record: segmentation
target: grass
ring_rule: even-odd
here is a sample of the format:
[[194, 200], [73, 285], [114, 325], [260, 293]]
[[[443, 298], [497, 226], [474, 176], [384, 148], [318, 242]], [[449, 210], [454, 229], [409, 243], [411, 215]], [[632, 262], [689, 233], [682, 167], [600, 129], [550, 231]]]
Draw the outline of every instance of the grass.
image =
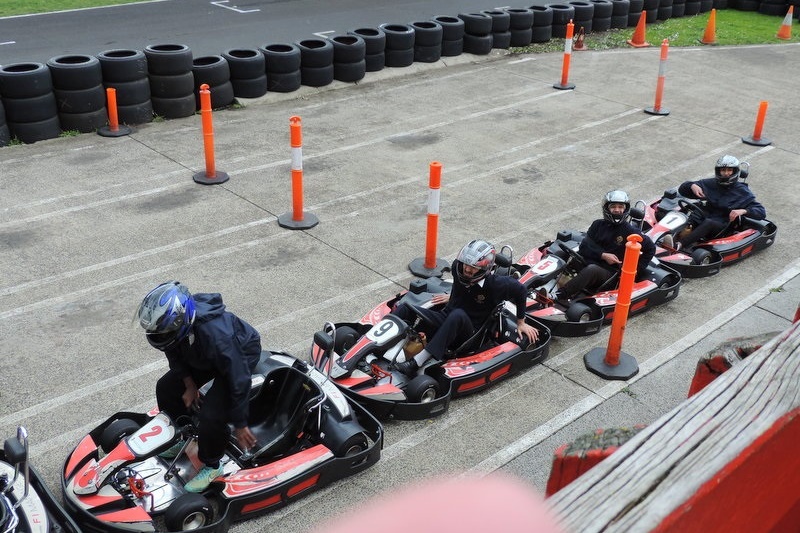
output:
[[87, 8], [134, 3], [142, 0], [23, 0], [0, 0], [0, 17], [19, 15], [42, 13], [65, 10]]

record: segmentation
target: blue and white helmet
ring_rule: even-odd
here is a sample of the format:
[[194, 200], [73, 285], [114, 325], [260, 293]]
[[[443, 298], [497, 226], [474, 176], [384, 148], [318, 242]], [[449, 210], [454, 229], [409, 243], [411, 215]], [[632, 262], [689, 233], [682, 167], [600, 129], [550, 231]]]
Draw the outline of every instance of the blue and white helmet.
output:
[[[458, 274], [462, 281], [468, 284], [473, 284], [484, 278], [492, 269], [495, 263], [496, 253], [494, 246], [486, 241], [480, 240], [473, 240], [462, 248], [457, 257], [457, 264]], [[469, 276], [464, 272], [463, 265], [468, 265], [478, 269], [474, 275]]]
[[170, 349], [180, 343], [189, 333], [196, 316], [195, 303], [188, 289], [178, 281], [169, 281], [159, 285], [148, 293], [139, 306], [134, 319], [137, 320], [146, 333], [147, 340], [153, 347], [163, 351]]

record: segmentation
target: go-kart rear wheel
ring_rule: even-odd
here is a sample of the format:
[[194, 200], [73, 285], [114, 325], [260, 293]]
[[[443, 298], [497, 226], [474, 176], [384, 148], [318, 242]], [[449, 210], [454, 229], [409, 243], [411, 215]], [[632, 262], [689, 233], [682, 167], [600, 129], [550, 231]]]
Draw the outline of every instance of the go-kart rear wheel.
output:
[[168, 530], [176, 532], [181, 531], [187, 531], [199, 529], [211, 523], [213, 519], [213, 510], [208, 500], [200, 494], [190, 493], [186, 493], [175, 500], [168, 508], [164, 516], [165, 524]]
[[359, 337], [358, 331], [348, 326], [342, 326], [335, 329], [335, 337], [334, 350], [337, 354], [342, 355], [351, 347], [355, 344]]
[[681, 281], [677, 276], [671, 275], [664, 277], [659, 285], [659, 289], [667, 289], [676, 285]]
[[430, 403], [438, 397], [439, 393], [439, 383], [432, 377], [425, 374], [421, 374], [412, 379], [405, 387], [405, 393], [411, 403]]
[[351, 436], [336, 449], [335, 454], [338, 457], [350, 457], [362, 452], [368, 448], [368, 439], [364, 433], [358, 433]]
[[712, 254], [709, 250], [701, 248], [697, 248], [692, 252], [691, 257], [692, 257], [691, 264], [700, 265], [708, 265], [711, 261]]
[[577, 302], [570, 305], [567, 309], [565, 313], [566, 320], [569, 322], [587, 322], [592, 320], [592, 309], [588, 305]]
[[140, 429], [140, 425], [132, 419], [118, 419], [111, 423], [102, 433], [99, 439], [99, 443], [104, 452], [108, 453], [116, 447], [121, 442], [123, 438], [132, 434]]

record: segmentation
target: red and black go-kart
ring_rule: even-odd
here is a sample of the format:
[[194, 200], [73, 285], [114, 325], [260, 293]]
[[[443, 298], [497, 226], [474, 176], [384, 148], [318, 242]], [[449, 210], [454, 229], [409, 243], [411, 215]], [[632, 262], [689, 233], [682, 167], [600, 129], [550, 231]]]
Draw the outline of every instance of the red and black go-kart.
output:
[[507, 302], [498, 306], [484, 324], [444, 362], [432, 359], [418, 371], [417, 376], [409, 377], [396, 370], [396, 365], [419, 352], [429, 329], [421, 315], [410, 324], [390, 312], [396, 304], [405, 303], [425, 308], [431, 307], [432, 295], [451, 292], [452, 282], [435, 277], [412, 282], [410, 289], [377, 306], [358, 322], [326, 324], [325, 330], [335, 338], [334, 350], [328, 351], [315, 339], [312, 349], [312, 359], [317, 368], [326, 373], [348, 396], [364, 406], [379, 419], [390, 418], [416, 420], [442, 415], [447, 410], [451, 399], [482, 390], [543, 360], [549, 353], [550, 331], [540, 322], [528, 316], [527, 321], [539, 331], [539, 338], [533, 345], [518, 336], [513, 305]]
[[[181, 531], [226, 532], [231, 523], [271, 511], [314, 490], [367, 468], [378, 461], [383, 443], [383, 429], [379, 422], [362, 407], [351, 401], [324, 375], [312, 366], [284, 352], [264, 352], [253, 376], [248, 423], [259, 442], [252, 450], [243, 450], [232, 435], [224, 459], [224, 472], [201, 494], [187, 493], [183, 486], [203, 466], [198, 462], [194, 420], [189, 416], [173, 422], [163, 413], [117, 413], [85, 436], [65, 461], [62, 479], [64, 502], [84, 532]], [[173, 460], [158, 456], [182, 439], [185, 443], [181, 451]], [[333, 340], [320, 337], [319, 342], [332, 348]]]
[[28, 436], [27, 431], [21, 425], [17, 430], [17, 436], [6, 440], [0, 454], [0, 533], [80, 533], [81, 531], [73, 520], [59, 504], [38, 473], [29, 463]]
[[[618, 299], [619, 274], [615, 275], [600, 287], [591, 292], [575, 298], [565, 307], [556, 301], [554, 295], [556, 290], [585, 265], [585, 261], [577, 252], [580, 242], [585, 236], [585, 232], [566, 230], [558, 233], [555, 241], [549, 241], [525, 254], [514, 266], [521, 282], [529, 289], [528, 314], [548, 327], [554, 336], [575, 337], [597, 333], [603, 324], [611, 323]], [[641, 313], [677, 297], [682, 280], [678, 272], [654, 258], [647, 267], [645, 272], [638, 273], [632, 290], [629, 315]]]
[[713, 238], [701, 241], [686, 250], [677, 250], [663, 239], [669, 235], [668, 241], [676, 242], [682, 233], [689, 230], [689, 226], [700, 222], [706, 216], [705, 201], [683, 197], [675, 187], [665, 191], [662, 197], [646, 206], [641, 222], [642, 228], [657, 245], [656, 257], [663, 263], [680, 272], [683, 277], [690, 278], [704, 277], [718, 273], [722, 267], [733, 264], [773, 244], [777, 233], [777, 226], [768, 220], [757, 220], [746, 217], [740, 217], [726, 226]]

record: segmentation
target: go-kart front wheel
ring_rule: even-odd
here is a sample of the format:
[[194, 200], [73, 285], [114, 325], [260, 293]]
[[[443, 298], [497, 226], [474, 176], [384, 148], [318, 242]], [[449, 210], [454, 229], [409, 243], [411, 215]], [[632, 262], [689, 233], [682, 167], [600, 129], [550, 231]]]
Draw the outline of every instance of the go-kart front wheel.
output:
[[412, 379], [405, 387], [405, 391], [406, 395], [412, 403], [429, 403], [436, 399], [439, 394], [439, 383], [432, 377], [425, 374], [421, 374]]
[[116, 447], [121, 442], [123, 438], [132, 434], [140, 429], [140, 425], [132, 419], [123, 418], [115, 421], [108, 425], [102, 433], [99, 439], [99, 443], [104, 452], [108, 453]]
[[169, 507], [164, 516], [165, 524], [168, 530], [176, 532], [181, 531], [189, 531], [199, 529], [211, 523], [213, 519], [213, 510], [208, 500], [200, 494], [190, 493], [186, 493], [175, 500]]
[[364, 433], [358, 433], [351, 436], [337, 448], [335, 455], [338, 457], [350, 457], [358, 454], [368, 448], [368, 439]]
[[570, 305], [567, 309], [565, 313], [566, 320], [569, 322], [587, 322], [592, 320], [592, 309], [588, 305], [577, 302]]
[[691, 264], [698, 265], [707, 265], [711, 262], [712, 254], [710, 251], [702, 248], [697, 248], [692, 252], [691, 257], [692, 257]]

